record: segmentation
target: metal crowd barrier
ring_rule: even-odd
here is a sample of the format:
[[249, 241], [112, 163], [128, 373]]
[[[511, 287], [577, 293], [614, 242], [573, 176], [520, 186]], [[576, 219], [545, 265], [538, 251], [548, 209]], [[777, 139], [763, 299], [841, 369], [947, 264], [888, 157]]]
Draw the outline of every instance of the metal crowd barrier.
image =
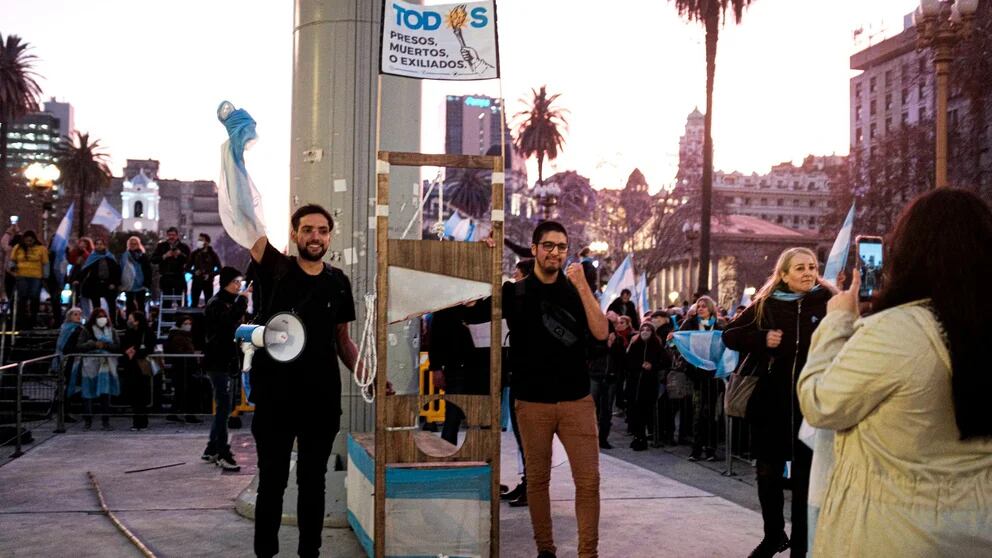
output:
[[[68, 401], [67, 388], [68, 367], [78, 359], [118, 357], [118, 371], [123, 367], [124, 355], [111, 353], [73, 353], [62, 355], [52, 354], [0, 366], [0, 386], [6, 385], [8, 376], [15, 371], [13, 406], [15, 451], [10, 457], [15, 458], [23, 455], [24, 400], [26, 395], [30, 401], [48, 401], [48, 409], [45, 416], [54, 415], [56, 423], [54, 433], [64, 433]], [[32, 374], [25, 374], [25, 367], [43, 362], [48, 363], [56, 357], [61, 357], [62, 361], [57, 372], [53, 372], [49, 365], [44, 373]], [[200, 353], [151, 353], [145, 358], [164, 359], [202, 359], [204, 355]], [[237, 416], [241, 413], [253, 411], [253, 407], [247, 403], [244, 390], [238, 380], [237, 387], [241, 398], [232, 407], [232, 416]], [[26, 394], [25, 377], [37, 380], [34, 394]], [[0, 416], [5, 405], [5, 401], [0, 401]], [[12, 440], [0, 440], [0, 444], [8, 445]], [[179, 410], [160, 415], [179, 414]], [[152, 386], [150, 389], [154, 390], [154, 380], [150, 378]]]

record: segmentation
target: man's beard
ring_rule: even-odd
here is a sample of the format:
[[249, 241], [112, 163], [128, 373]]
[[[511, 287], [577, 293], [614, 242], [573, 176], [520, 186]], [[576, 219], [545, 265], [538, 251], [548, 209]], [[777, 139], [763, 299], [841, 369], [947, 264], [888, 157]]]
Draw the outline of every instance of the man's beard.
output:
[[322, 247], [322, 248], [318, 254], [310, 254], [306, 244], [298, 244], [298, 251], [301, 258], [310, 261], [320, 261], [327, 252], [327, 246]]

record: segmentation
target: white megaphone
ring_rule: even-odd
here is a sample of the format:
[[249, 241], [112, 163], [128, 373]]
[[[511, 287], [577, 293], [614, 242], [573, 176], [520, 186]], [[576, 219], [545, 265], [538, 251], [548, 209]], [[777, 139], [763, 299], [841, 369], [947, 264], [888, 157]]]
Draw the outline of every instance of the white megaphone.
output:
[[265, 348], [273, 360], [284, 363], [294, 361], [302, 352], [306, 343], [306, 335], [304, 326], [300, 319], [295, 314], [288, 312], [281, 312], [272, 316], [264, 326], [250, 324], [239, 326], [235, 333], [235, 341], [240, 344], [244, 356], [243, 371], [250, 370], [252, 358], [256, 349]]

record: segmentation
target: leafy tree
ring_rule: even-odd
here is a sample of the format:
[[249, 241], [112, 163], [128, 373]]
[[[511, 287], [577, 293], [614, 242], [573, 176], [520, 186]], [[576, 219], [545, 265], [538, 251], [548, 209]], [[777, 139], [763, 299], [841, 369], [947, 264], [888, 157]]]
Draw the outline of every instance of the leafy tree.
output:
[[529, 103], [525, 98], [520, 100], [530, 107], [513, 115], [517, 122], [517, 128], [514, 146], [524, 158], [536, 157], [538, 166], [538, 185], [544, 185], [543, 165], [545, 160], [554, 161], [565, 142], [563, 133], [567, 131], [566, 110], [553, 105], [561, 94], [548, 95], [544, 85], [538, 90], [532, 90], [533, 98]]
[[949, 177], [952, 185], [974, 190], [988, 202], [992, 203], [992, 133], [992, 2], [980, 2], [973, 21], [972, 35], [960, 43], [951, 70], [952, 94], [959, 94], [968, 101], [966, 114], [960, 114], [949, 123]]
[[703, 270], [708, 270], [710, 263], [710, 226], [712, 206], [713, 151], [712, 128], [712, 112], [716, 54], [721, 20], [725, 20], [728, 11], [732, 11], [737, 24], [741, 23], [744, 10], [753, 0], [672, 0], [679, 14], [688, 20], [702, 23], [705, 29], [706, 83], [706, 104], [704, 126], [704, 136], [700, 230], [700, 249], [698, 294], [704, 294], [710, 291], [707, 275]]
[[480, 219], [487, 215], [491, 204], [492, 190], [491, 181], [492, 171], [480, 169], [449, 169], [445, 181], [445, 191], [449, 196], [448, 201], [449, 205], [476, 219]]
[[70, 138], [66, 138], [57, 146], [55, 153], [61, 173], [61, 181], [69, 191], [76, 195], [78, 212], [76, 216], [79, 236], [84, 236], [88, 222], [86, 212], [86, 201], [89, 196], [102, 191], [110, 184], [111, 174], [107, 164], [108, 155], [102, 152], [99, 140], [90, 140], [89, 134], [76, 131], [75, 144]]

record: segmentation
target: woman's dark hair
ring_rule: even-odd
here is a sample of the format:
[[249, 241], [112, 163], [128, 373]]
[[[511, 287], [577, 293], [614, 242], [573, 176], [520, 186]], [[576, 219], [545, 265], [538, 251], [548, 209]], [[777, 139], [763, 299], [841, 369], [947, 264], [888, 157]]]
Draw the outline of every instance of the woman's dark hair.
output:
[[109, 321], [109, 315], [106, 310], [101, 307], [95, 307], [92, 311], [87, 321], [87, 325], [90, 326], [95, 325], [97, 318], [101, 317], [107, 317]]
[[986, 399], [992, 391], [992, 379], [985, 356], [992, 302], [987, 292], [987, 282], [992, 275], [992, 211], [978, 196], [965, 190], [941, 188], [918, 196], [901, 214], [886, 243], [886, 254], [883, 266], [883, 285], [875, 309], [880, 310], [923, 299], [930, 299], [932, 308], [945, 333], [952, 364], [952, 389], [956, 422], [962, 439], [992, 436], [992, 409]]
[[567, 231], [563, 225], [555, 221], [543, 221], [534, 228], [532, 239], [532, 244], [535, 245], [539, 244], [542, 240], [545, 234], [551, 232], [559, 232], [567, 237], [568, 237]]
[[26, 251], [27, 247], [24, 241], [28, 238], [32, 238], [35, 245], [40, 245], [39, 239], [36, 234], [33, 230], [27, 230], [22, 233], [18, 239], [17, 244], [19, 246]]

